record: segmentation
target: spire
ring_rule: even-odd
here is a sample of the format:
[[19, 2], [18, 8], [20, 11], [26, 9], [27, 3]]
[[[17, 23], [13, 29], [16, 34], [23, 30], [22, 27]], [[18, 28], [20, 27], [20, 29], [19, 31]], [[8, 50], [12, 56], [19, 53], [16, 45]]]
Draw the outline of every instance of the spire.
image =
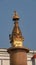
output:
[[[21, 42], [25, 39], [23, 39], [21, 31], [18, 23], [19, 17], [16, 12], [15, 10], [14, 12], [13, 19], [14, 23], [14, 27], [11, 35], [10, 36], [10, 43], [11, 43], [13, 47], [18, 46], [22, 46], [22, 43]], [[17, 42], [16, 43], [16, 41], [17, 41]]]
[[16, 11], [14, 11], [13, 20], [13, 21], [18, 20], [19, 20], [19, 17]]

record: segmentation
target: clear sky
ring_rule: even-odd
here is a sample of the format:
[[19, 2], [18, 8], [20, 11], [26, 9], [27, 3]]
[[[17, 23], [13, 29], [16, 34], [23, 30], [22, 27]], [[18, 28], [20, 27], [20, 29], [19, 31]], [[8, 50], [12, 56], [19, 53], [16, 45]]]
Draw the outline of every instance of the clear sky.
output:
[[10, 47], [10, 45], [9, 34], [12, 33], [13, 25], [14, 25], [14, 21], [12, 21], [12, 18], [14, 10], [16, 10], [19, 16], [20, 16], [19, 25], [22, 32], [22, 34], [24, 38], [24, 42], [23, 42], [25, 47], [26, 47], [32, 50], [36, 50], [36, 0], [0, 0], [0, 48], [6, 48]]

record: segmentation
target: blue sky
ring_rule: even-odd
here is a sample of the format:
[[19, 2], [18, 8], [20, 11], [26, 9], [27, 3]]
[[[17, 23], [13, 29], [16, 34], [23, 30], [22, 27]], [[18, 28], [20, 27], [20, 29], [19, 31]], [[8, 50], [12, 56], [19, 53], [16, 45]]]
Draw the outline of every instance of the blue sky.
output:
[[26, 47], [32, 50], [36, 50], [36, 0], [0, 0], [0, 48], [6, 48], [10, 47], [10, 45], [9, 34], [12, 33], [13, 25], [14, 25], [14, 21], [12, 21], [12, 18], [14, 10], [16, 10], [19, 16], [20, 16], [19, 25], [22, 32], [22, 34], [24, 38], [24, 42], [23, 42], [25, 47]]

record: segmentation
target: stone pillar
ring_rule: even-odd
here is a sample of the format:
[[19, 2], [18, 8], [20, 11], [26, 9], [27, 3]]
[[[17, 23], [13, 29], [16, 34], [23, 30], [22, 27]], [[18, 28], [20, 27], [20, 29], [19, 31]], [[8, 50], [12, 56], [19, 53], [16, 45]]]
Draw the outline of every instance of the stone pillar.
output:
[[10, 65], [27, 65], [27, 53], [29, 50], [25, 48], [21, 47], [23, 48], [9, 48], [8, 51], [10, 55]]

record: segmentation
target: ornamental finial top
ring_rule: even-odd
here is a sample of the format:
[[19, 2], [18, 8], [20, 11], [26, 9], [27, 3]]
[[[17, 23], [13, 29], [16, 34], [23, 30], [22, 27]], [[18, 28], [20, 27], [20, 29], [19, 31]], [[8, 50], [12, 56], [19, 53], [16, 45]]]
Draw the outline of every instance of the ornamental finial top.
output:
[[14, 20], [19, 20], [19, 17], [16, 11], [14, 11], [13, 20], [16, 21]]

